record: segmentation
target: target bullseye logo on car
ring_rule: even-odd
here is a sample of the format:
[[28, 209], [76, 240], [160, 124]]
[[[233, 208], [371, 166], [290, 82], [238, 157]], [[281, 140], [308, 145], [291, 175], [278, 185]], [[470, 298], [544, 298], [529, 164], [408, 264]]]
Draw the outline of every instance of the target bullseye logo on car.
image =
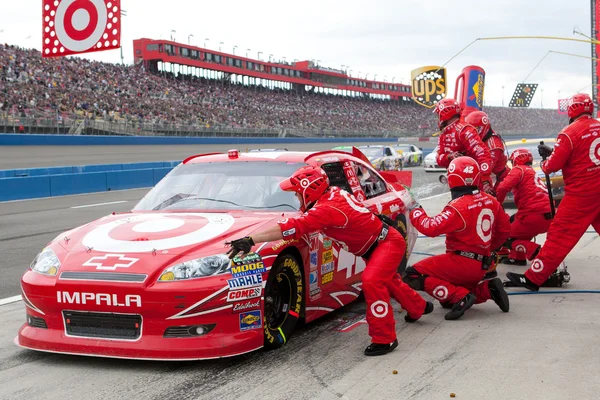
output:
[[208, 241], [216, 238], [228, 231], [234, 225], [234, 218], [228, 214], [210, 213], [179, 213], [175, 214], [152, 214], [136, 215], [112, 221], [98, 226], [87, 234], [82, 240], [82, 244], [95, 250], [110, 253], [126, 253], [149, 252], [174, 249]]
[[51, 57], [106, 50], [119, 48], [121, 28], [120, 19], [120, 0], [44, 0], [42, 13], [43, 23], [43, 36], [42, 53], [43, 57]]

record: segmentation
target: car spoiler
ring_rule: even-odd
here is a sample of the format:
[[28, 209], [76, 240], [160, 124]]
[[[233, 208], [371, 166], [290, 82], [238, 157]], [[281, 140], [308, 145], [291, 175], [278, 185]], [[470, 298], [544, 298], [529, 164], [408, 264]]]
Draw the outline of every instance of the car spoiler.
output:
[[405, 185], [412, 188], [412, 171], [379, 171], [379, 174], [389, 183], [393, 186], [395, 190], [404, 190], [404, 187], [401, 185]]

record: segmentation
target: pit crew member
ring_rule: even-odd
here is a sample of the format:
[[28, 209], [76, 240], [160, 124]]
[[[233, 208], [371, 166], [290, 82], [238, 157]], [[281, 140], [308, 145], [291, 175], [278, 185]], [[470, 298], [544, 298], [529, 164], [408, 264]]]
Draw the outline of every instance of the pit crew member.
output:
[[509, 299], [500, 279], [482, 280], [493, 261], [491, 250], [499, 247], [508, 238], [510, 230], [510, 222], [500, 203], [493, 197], [478, 190], [480, 172], [478, 163], [470, 157], [459, 157], [452, 160], [448, 167], [448, 182], [453, 199], [446, 205], [441, 213], [434, 217], [429, 217], [420, 204], [412, 208], [410, 215], [411, 221], [418, 231], [430, 237], [446, 234], [446, 253], [427, 258], [406, 269], [404, 280], [414, 289], [426, 292], [436, 298], [446, 308], [452, 308], [445, 316], [448, 321], [460, 318], [473, 304], [486, 302], [490, 298], [505, 312], [509, 312]]
[[538, 151], [544, 160], [541, 165], [544, 174], [548, 174], [562, 170], [565, 186], [565, 194], [548, 231], [545, 243], [525, 274], [507, 273], [507, 277], [513, 284], [524, 287], [532, 291], [538, 291], [540, 286], [557, 270], [561, 263], [574, 247], [590, 225], [600, 234], [600, 122], [592, 117], [594, 110], [594, 105], [588, 94], [576, 94], [569, 101], [567, 112], [570, 124], [559, 133], [553, 149], [545, 145], [538, 146]]
[[433, 311], [433, 304], [424, 300], [421, 296], [402, 281], [396, 270], [404, 255], [406, 244], [400, 233], [383, 222], [352, 195], [337, 187], [330, 187], [327, 175], [320, 167], [306, 166], [299, 169], [289, 178], [280, 183], [280, 188], [285, 191], [295, 191], [304, 215], [279, 221], [277, 225], [258, 232], [249, 237], [238, 239], [231, 242], [231, 258], [240, 251], [247, 252], [257, 243], [283, 239], [294, 239], [318, 230], [337, 241], [350, 252], [366, 259], [366, 267], [362, 276], [362, 285], [367, 305], [367, 321], [372, 342], [363, 353], [368, 356], [383, 355], [393, 350], [398, 344], [392, 307], [390, 303], [390, 295], [394, 297], [408, 313], [405, 317], [406, 322], [414, 322], [423, 315]]
[[474, 159], [479, 165], [481, 173], [480, 180], [480, 189], [488, 193], [493, 193], [493, 187], [491, 179], [491, 172], [492, 160], [489, 149], [482, 141], [476, 129], [472, 126], [460, 121], [460, 115], [461, 111], [459, 103], [453, 99], [447, 98], [439, 101], [433, 111], [439, 116], [439, 127], [441, 132], [438, 141], [439, 150], [437, 157], [437, 164], [447, 169], [452, 160], [460, 156], [468, 156]]
[[512, 191], [517, 209], [517, 213], [512, 217], [510, 237], [504, 246], [510, 252], [500, 261], [506, 264], [519, 265], [527, 265], [527, 260], [532, 260], [538, 253], [541, 246], [532, 241], [534, 237], [548, 231], [552, 218], [551, 209], [546, 186], [532, 167], [533, 156], [529, 150], [522, 148], [512, 152], [510, 159], [513, 167], [497, 188], [497, 200], [502, 204], [508, 192]]

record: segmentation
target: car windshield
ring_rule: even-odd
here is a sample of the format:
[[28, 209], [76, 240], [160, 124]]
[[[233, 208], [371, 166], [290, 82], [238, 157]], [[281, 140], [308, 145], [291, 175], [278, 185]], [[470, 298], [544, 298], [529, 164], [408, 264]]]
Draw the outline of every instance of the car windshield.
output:
[[177, 210], [221, 210], [226, 209], [249, 210], [266, 210], [289, 211], [299, 209], [299, 203], [294, 193], [282, 191], [279, 187], [279, 183], [305, 164], [301, 163], [273, 162], [231, 162], [180, 164], [156, 185], [135, 207], [134, 211]]
[[410, 146], [408, 145], [396, 145], [393, 147], [397, 150], [400, 150], [404, 152], [410, 152], [411, 150]]
[[382, 157], [383, 153], [383, 148], [372, 147], [370, 148], [364, 147], [359, 147], [360, 151], [364, 154], [370, 159], [381, 157]]

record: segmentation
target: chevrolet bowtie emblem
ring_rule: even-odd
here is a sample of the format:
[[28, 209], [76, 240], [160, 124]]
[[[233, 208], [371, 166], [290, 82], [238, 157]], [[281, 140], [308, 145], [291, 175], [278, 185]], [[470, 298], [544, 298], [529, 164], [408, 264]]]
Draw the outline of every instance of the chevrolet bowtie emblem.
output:
[[128, 268], [135, 264], [140, 259], [127, 257], [122, 254], [107, 254], [103, 256], [97, 256], [93, 257], [89, 260], [82, 264], [82, 266], [91, 267], [96, 267], [97, 270], [109, 270], [114, 271], [118, 268]]

